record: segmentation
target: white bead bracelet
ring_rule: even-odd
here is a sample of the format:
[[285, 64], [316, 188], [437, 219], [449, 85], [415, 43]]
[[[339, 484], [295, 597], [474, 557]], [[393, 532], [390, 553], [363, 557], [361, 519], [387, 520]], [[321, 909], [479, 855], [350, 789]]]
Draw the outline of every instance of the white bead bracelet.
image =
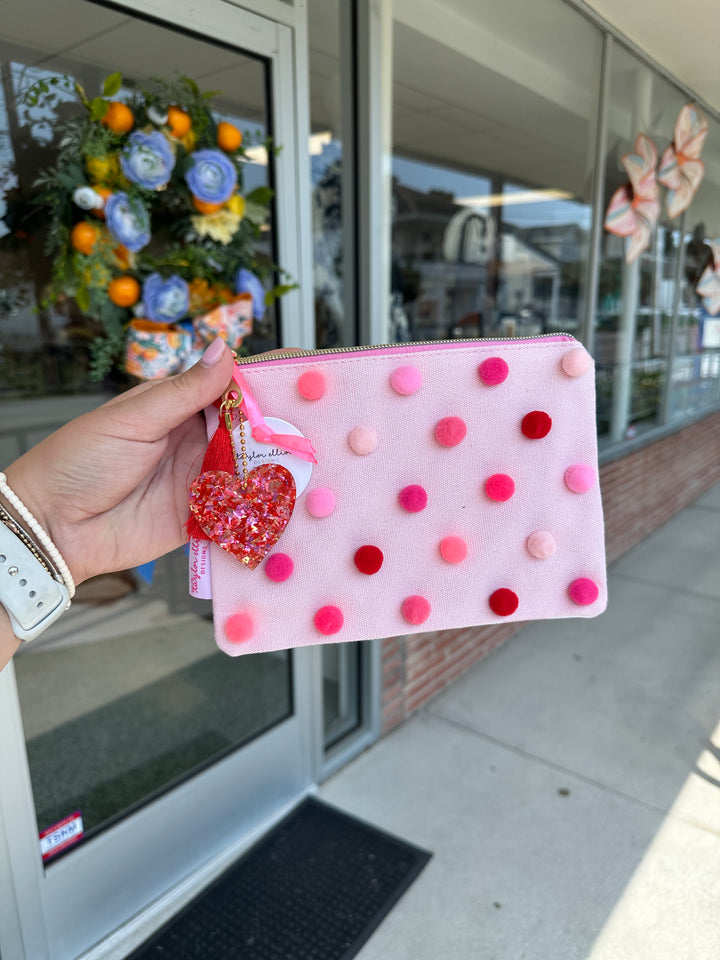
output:
[[48, 534], [25, 505], [8, 485], [6, 474], [0, 471], [0, 492], [13, 507], [24, 522], [36, 537], [40, 545], [56, 568], [67, 588], [70, 598], [75, 595], [75, 586], [73, 578], [65, 561]]

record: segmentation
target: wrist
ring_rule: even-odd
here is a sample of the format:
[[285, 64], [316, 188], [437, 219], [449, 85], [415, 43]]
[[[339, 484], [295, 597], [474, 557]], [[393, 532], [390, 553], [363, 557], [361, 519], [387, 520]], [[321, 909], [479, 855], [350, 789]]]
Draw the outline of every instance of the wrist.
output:
[[[3, 509], [24, 533], [31, 542], [30, 548], [34, 553], [33, 544], [48, 563], [52, 574], [64, 582], [72, 597], [75, 589], [74, 581], [78, 579], [73, 573], [63, 547], [63, 538], [59, 536], [60, 526], [52, 523], [52, 508], [47, 499], [33, 491], [32, 485], [24, 482], [21, 461], [17, 461], [4, 471], [6, 479], [6, 486], [0, 482], [0, 503]], [[5, 479], [0, 474], [0, 481]]]

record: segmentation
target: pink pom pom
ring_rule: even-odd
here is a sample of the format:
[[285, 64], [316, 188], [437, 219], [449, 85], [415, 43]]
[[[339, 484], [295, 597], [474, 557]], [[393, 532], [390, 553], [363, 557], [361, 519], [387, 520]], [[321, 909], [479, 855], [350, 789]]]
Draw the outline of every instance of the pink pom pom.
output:
[[588, 370], [592, 363], [592, 358], [586, 349], [582, 346], [578, 346], [567, 352], [562, 358], [561, 363], [561, 367], [563, 371], [568, 377], [575, 378], [581, 376]]
[[344, 618], [342, 612], [338, 607], [331, 605], [327, 605], [319, 609], [314, 616], [314, 624], [317, 630], [322, 634], [328, 636], [337, 633], [342, 627], [344, 623]]
[[535, 531], [527, 538], [526, 545], [527, 549], [531, 556], [538, 559], [546, 559], [552, 556], [556, 552], [557, 544], [554, 536], [549, 531]]
[[328, 488], [322, 487], [318, 487], [308, 491], [305, 502], [307, 511], [313, 516], [317, 518], [323, 518], [331, 515], [335, 509], [336, 503], [336, 498], [334, 492]]
[[478, 374], [483, 383], [489, 386], [499, 385], [507, 378], [509, 371], [509, 367], [505, 360], [499, 357], [487, 358], [478, 366]]
[[292, 574], [294, 569], [294, 563], [290, 556], [284, 553], [275, 553], [268, 558], [264, 566], [265, 575], [272, 581], [278, 583], [286, 581]]
[[467, 433], [467, 427], [464, 421], [460, 417], [450, 416], [442, 419], [438, 422], [435, 428], [435, 436], [438, 443], [445, 447], [452, 447], [458, 445], [465, 437]]
[[495, 474], [488, 478], [485, 483], [485, 492], [489, 499], [498, 502], [504, 502], [510, 499], [513, 495], [515, 491], [515, 484], [513, 480], [509, 475], [501, 474]]
[[591, 466], [582, 464], [577, 464], [568, 468], [564, 475], [564, 481], [569, 490], [576, 493], [584, 493], [594, 485], [596, 477], [594, 469]]
[[398, 496], [399, 504], [407, 511], [413, 513], [422, 511], [427, 506], [428, 497], [427, 493], [423, 487], [419, 485], [409, 485], [402, 489]]
[[419, 595], [413, 595], [404, 600], [401, 607], [401, 613], [406, 622], [411, 625], [419, 625], [425, 622], [431, 614], [431, 605], [425, 598]]
[[302, 397], [308, 400], [316, 400], [320, 398], [324, 395], [326, 388], [326, 382], [323, 373], [317, 370], [308, 370], [299, 377], [297, 385], [298, 391]]
[[374, 451], [377, 445], [377, 435], [375, 430], [369, 427], [361, 426], [357, 426], [348, 434], [348, 443], [352, 451], [357, 455], [364, 456], [369, 454]]
[[390, 376], [390, 383], [393, 390], [400, 395], [411, 395], [418, 391], [422, 384], [422, 374], [417, 368], [411, 365], [404, 365], [395, 369]]
[[225, 634], [228, 640], [234, 644], [240, 644], [250, 640], [254, 632], [255, 625], [254, 620], [250, 612], [246, 610], [241, 610], [229, 617], [226, 621], [224, 627]]
[[597, 599], [599, 595], [599, 589], [595, 582], [588, 578], [578, 578], [571, 583], [568, 588], [568, 593], [572, 601], [579, 606], [587, 606], [593, 604]]
[[467, 557], [468, 549], [466, 542], [460, 536], [449, 536], [442, 539], [439, 546], [441, 556], [447, 563], [456, 564], [461, 562]]

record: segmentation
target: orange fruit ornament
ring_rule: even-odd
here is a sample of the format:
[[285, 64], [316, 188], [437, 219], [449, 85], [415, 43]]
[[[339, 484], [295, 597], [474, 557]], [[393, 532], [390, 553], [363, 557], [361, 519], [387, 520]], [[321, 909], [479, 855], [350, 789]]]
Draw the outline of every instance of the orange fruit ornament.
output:
[[[105, 205], [108, 199], [112, 194], [113, 192], [110, 188], [98, 185], [95, 185], [93, 188], [97, 194], [99, 194], [103, 199]], [[96, 209], [92, 212], [101, 219], [105, 219], [104, 205], [103, 208]]]
[[137, 303], [140, 297], [141, 290], [138, 281], [131, 276], [126, 275], [112, 279], [108, 286], [108, 295], [111, 301], [118, 306], [123, 307], [130, 307]]
[[242, 134], [240, 130], [232, 124], [225, 122], [221, 122], [217, 128], [217, 142], [219, 147], [227, 152], [234, 152], [242, 145]]
[[181, 108], [177, 106], [170, 106], [167, 111], [168, 117], [167, 124], [173, 136], [179, 139], [185, 136], [190, 131], [192, 124], [189, 114]]
[[127, 105], [118, 101], [112, 101], [109, 106], [108, 110], [101, 120], [102, 124], [109, 128], [112, 132], [120, 135], [128, 132], [134, 127], [134, 115]]
[[90, 255], [97, 244], [99, 237], [99, 232], [96, 226], [86, 221], [81, 221], [73, 227], [70, 236], [70, 242], [74, 249], [85, 255]]
[[192, 201], [195, 208], [200, 214], [211, 214], [219, 212], [223, 208], [223, 203], [211, 203], [205, 202], [194, 196], [193, 196]]

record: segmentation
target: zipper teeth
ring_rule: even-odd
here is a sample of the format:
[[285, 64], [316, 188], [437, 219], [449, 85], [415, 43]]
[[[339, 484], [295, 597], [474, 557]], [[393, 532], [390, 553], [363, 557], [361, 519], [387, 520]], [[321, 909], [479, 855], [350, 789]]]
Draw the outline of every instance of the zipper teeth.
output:
[[247, 364], [267, 362], [273, 360], [330, 355], [342, 353], [351, 353], [402, 347], [463, 344], [477, 344], [498, 342], [507, 343], [564, 337], [575, 339], [572, 335], [564, 332], [507, 338], [466, 338], [412, 341], [405, 344], [386, 344], [364, 345], [349, 347], [337, 347], [312, 350], [299, 348], [281, 352], [271, 351], [261, 356], [238, 357], [235, 362], [242, 365]]

